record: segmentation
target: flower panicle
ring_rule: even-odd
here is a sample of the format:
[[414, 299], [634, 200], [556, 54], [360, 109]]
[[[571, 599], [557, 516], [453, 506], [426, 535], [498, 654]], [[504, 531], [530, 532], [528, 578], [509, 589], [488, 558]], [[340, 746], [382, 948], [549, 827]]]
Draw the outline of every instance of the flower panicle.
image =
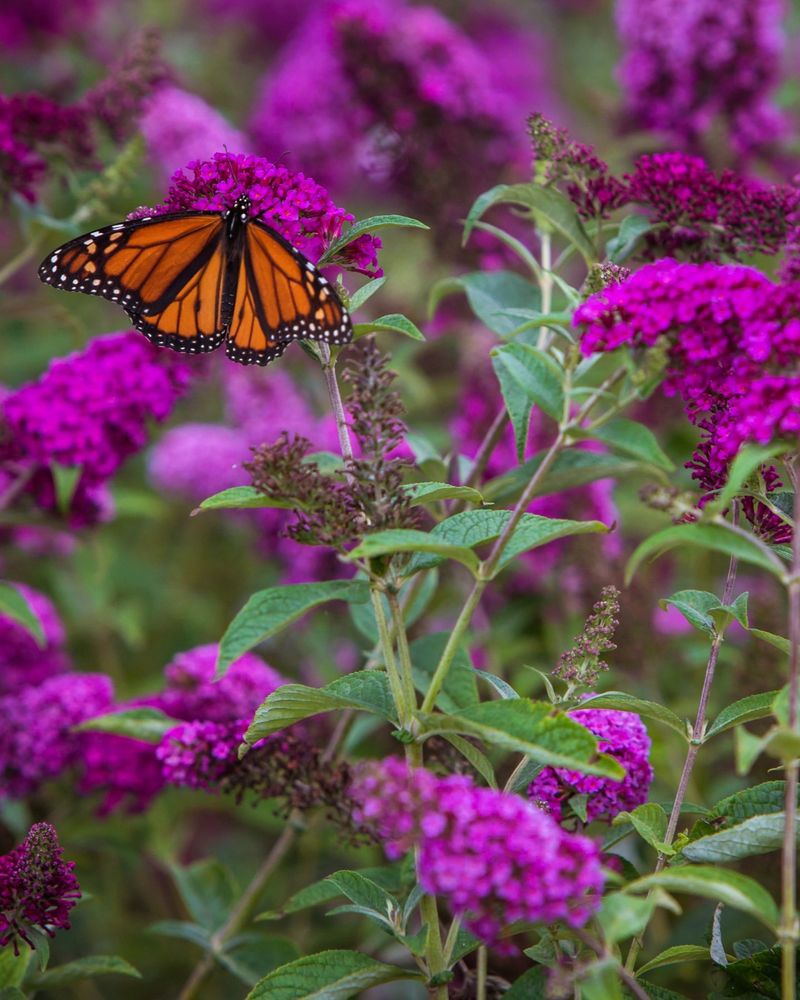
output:
[[20, 940], [35, 950], [35, 932], [41, 932], [53, 937], [57, 929], [70, 929], [69, 913], [81, 897], [80, 885], [74, 873], [75, 863], [63, 861], [63, 851], [55, 829], [50, 823], [42, 822], [33, 825], [22, 843], [8, 854], [0, 857], [0, 948], [13, 943], [14, 953], [18, 955]]
[[602, 658], [603, 654], [615, 650], [616, 646], [613, 640], [618, 623], [619, 603], [620, 592], [615, 586], [606, 586], [601, 592], [600, 600], [593, 606], [592, 613], [586, 620], [583, 630], [576, 638], [571, 648], [562, 654], [557, 665], [553, 671], [554, 675], [566, 681], [571, 685], [590, 688], [596, 683], [599, 673], [609, 668]]

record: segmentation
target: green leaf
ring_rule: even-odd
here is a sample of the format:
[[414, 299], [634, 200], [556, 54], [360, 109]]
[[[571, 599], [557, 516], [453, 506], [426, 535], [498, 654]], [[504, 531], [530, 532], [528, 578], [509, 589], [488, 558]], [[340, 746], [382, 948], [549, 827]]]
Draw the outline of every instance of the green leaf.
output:
[[[622, 478], [642, 469], [640, 463], [625, 460], [615, 455], [575, 448], [560, 453], [536, 490], [534, 497], [558, 493], [607, 478]], [[513, 502], [525, 487], [543, 460], [545, 452], [541, 452], [504, 476], [498, 477], [482, 487], [485, 499], [501, 504]]]
[[526, 699], [510, 699], [479, 704], [450, 716], [419, 713], [423, 735], [455, 733], [474, 736], [493, 746], [527, 755], [539, 763], [613, 778], [619, 780], [624, 777], [624, 771], [614, 759], [604, 754], [597, 754], [596, 740], [588, 730], [563, 714], [555, 711], [549, 703], [536, 703]]
[[33, 954], [26, 949], [22, 950], [19, 955], [15, 955], [12, 947], [6, 947], [0, 950], [0, 988], [7, 987], [15, 987], [22, 983], [30, 964], [33, 964]]
[[660, 704], [636, 698], [623, 692], [612, 691], [591, 696], [580, 702], [579, 707], [605, 708], [629, 711], [667, 726], [685, 738], [687, 734], [686, 723], [670, 710]]
[[435, 536], [435, 532], [428, 532], [412, 529], [389, 529], [366, 536], [358, 546], [351, 550], [348, 557], [352, 560], [408, 552], [420, 552], [429, 553], [437, 557], [437, 562], [443, 559], [452, 559], [461, 563], [475, 574], [479, 565], [478, 557], [468, 548], [441, 540]]
[[211, 950], [211, 931], [191, 921], [175, 920], [163, 920], [148, 926], [147, 931], [161, 936], [172, 937], [188, 941], [197, 945], [205, 951]]
[[239, 892], [231, 874], [225, 866], [215, 859], [204, 859], [183, 867], [171, 865], [171, 872], [186, 908], [196, 923], [211, 932], [218, 930], [225, 922], [228, 916], [230, 909], [239, 897]]
[[356, 871], [343, 870], [328, 876], [328, 881], [337, 888], [338, 892], [379, 920], [389, 931], [393, 930], [401, 910], [398, 900], [378, 884]]
[[451, 733], [442, 735], [473, 767], [484, 779], [491, 788], [497, 789], [497, 782], [492, 764], [487, 757], [470, 742], [457, 734]]
[[504, 337], [514, 333], [520, 324], [518, 317], [508, 315], [509, 309], [541, 310], [541, 295], [539, 289], [529, 281], [512, 271], [497, 270], [488, 272], [480, 271], [441, 280], [432, 289], [429, 301], [429, 310], [432, 315], [440, 302], [449, 295], [464, 293], [473, 312], [488, 329]]
[[432, 503], [444, 500], [457, 499], [480, 505], [483, 500], [481, 493], [477, 490], [466, 486], [458, 486], [436, 482], [419, 482], [404, 485], [403, 489], [413, 498], [413, 505], [418, 505]]
[[383, 276], [371, 280], [359, 288], [350, 296], [348, 307], [351, 314], [362, 306], [385, 284], [387, 277]]
[[491, 207], [498, 204], [516, 204], [531, 209], [535, 217], [537, 226], [548, 225], [558, 232], [581, 253], [589, 265], [597, 259], [596, 251], [586, 232], [575, 207], [569, 198], [554, 189], [529, 183], [512, 185], [499, 185], [479, 197], [469, 211], [464, 229], [465, 243], [475, 223]]
[[755, 628], [749, 628], [750, 634], [761, 639], [776, 648], [787, 654], [789, 653], [791, 648], [789, 640], [783, 637], [777, 635], [770, 632]]
[[315, 688], [297, 684], [286, 684], [275, 690], [257, 710], [250, 726], [244, 736], [245, 743], [252, 744], [273, 733], [311, 716], [339, 709], [360, 709], [394, 721], [394, 709], [387, 678], [383, 672], [372, 670], [363, 670], [341, 677], [322, 688]]
[[235, 660], [315, 607], [332, 600], [342, 600], [359, 603], [369, 600], [369, 588], [364, 580], [338, 580], [319, 583], [305, 583], [268, 588], [252, 595], [240, 612], [236, 615], [221, 640], [216, 674], [217, 678], [221, 677]]
[[489, 672], [475, 668], [475, 674], [485, 681], [499, 694], [502, 699], [518, 699], [520, 696], [511, 685], [501, 678]]
[[286, 937], [269, 935], [257, 932], [248, 932], [233, 939], [229, 944], [227, 949], [215, 956], [220, 965], [237, 977], [250, 988], [267, 973], [298, 958], [299, 952], [296, 946]]
[[353, 331], [353, 339], [357, 339], [365, 335], [375, 332], [386, 331], [397, 332], [417, 341], [423, 341], [427, 339], [414, 323], [404, 315], [395, 313], [382, 316], [376, 319], [361, 323], [354, 324]]
[[[498, 564], [497, 573], [519, 554], [561, 538], [573, 535], [604, 532], [608, 530], [601, 522], [555, 519], [532, 514], [524, 514], [520, 520]], [[468, 549], [495, 540], [502, 532], [511, 515], [511, 511], [482, 509], [460, 512], [438, 523], [430, 533], [430, 537], [447, 544]], [[408, 569], [409, 574], [438, 564], [442, 560], [434, 553], [414, 557]]]
[[358, 952], [343, 950], [331, 950], [304, 957], [275, 970], [259, 981], [248, 995], [247, 1000], [345, 1000], [358, 995], [369, 988], [401, 979], [422, 979], [419, 973], [378, 962]]
[[618, 892], [604, 896], [597, 919], [603, 929], [605, 941], [611, 945], [640, 933], [647, 925], [657, 904], [655, 897], [642, 899]]
[[671, 891], [701, 896], [729, 905], [755, 917], [774, 931], [779, 919], [777, 906], [769, 893], [755, 880], [740, 873], [717, 867], [687, 865], [667, 868], [660, 872], [642, 877], [627, 885], [624, 891], [638, 893], [658, 887]]
[[142, 707], [106, 714], [89, 719], [73, 727], [73, 731], [91, 731], [108, 733], [156, 744], [160, 742], [165, 734], [181, 724], [179, 720], [169, 717], [161, 710], [149, 707]]
[[[765, 815], [754, 816], [718, 832], [694, 840], [682, 847], [682, 855], [692, 861], [715, 863], [722, 863], [772, 852], [781, 849], [786, 817], [784, 812], [776, 812]], [[800, 827], [796, 836], [800, 843]]]
[[735, 734], [735, 747], [737, 774], [747, 774], [756, 759], [763, 753], [784, 761], [790, 761], [800, 756], [800, 734], [784, 725], [772, 726], [763, 736], [755, 737], [742, 727], [737, 728]]
[[766, 446], [746, 445], [741, 449], [732, 463], [725, 486], [713, 502], [714, 508], [721, 510], [726, 509], [739, 493], [743, 486], [759, 468], [773, 458], [786, 453], [788, 447], [784, 444]]
[[749, 696], [735, 702], [723, 709], [709, 726], [705, 734], [705, 740], [741, 724], [770, 716], [772, 712], [772, 706], [777, 690]]
[[[255, 919], [260, 921], [280, 919], [285, 916], [313, 906], [329, 902], [341, 895], [341, 891], [326, 877], [303, 888], [291, 896], [279, 909], [261, 912]], [[379, 867], [362, 869], [356, 873], [365, 877], [389, 891], [400, 891], [403, 887], [401, 870], [398, 866], [392, 867]]]
[[613, 453], [628, 456], [666, 471], [673, 471], [674, 464], [661, 448], [654, 434], [644, 424], [624, 418], [616, 418], [588, 432], [587, 436], [603, 442]]
[[5, 986], [0, 988], [0, 1000], [27, 1000], [26, 994], [22, 990], [15, 986]]
[[668, 855], [674, 854], [675, 850], [664, 842], [667, 826], [667, 816], [665, 810], [659, 805], [655, 803], [646, 803], [629, 812], [625, 811], [619, 813], [613, 820], [613, 825], [617, 826], [629, 822], [645, 841], [659, 852]]
[[710, 822], [714, 820], [724, 819], [726, 827], [752, 817], [783, 811], [785, 806], [785, 782], [778, 780], [772, 780], [744, 789], [720, 800], [707, 815], [706, 819]]
[[534, 346], [518, 342], [512, 342], [491, 351], [492, 363], [500, 384], [502, 392], [517, 432], [518, 455], [521, 461], [527, 440], [528, 422], [531, 406], [534, 405], [556, 420], [560, 420], [564, 409], [563, 376], [558, 367], [552, 359]]
[[259, 490], [251, 486], [236, 486], [214, 494], [201, 502], [196, 511], [215, 509], [239, 509], [262, 508], [297, 509], [299, 505], [296, 500], [269, 497]]
[[51, 463], [51, 471], [54, 483], [57, 508], [62, 515], [68, 515], [74, 495], [83, 471], [83, 466], [67, 466], [56, 463]]
[[395, 214], [386, 214], [370, 217], [355, 223], [338, 239], [331, 244], [317, 263], [317, 267], [322, 267], [334, 260], [341, 251], [361, 235], [386, 227], [402, 227], [429, 230], [428, 226], [420, 221], [409, 217]]
[[[445, 712], [452, 713], [478, 702], [477, 678], [467, 649], [463, 646], [457, 650], [436, 705]], [[415, 685], [422, 694], [426, 693], [433, 675], [451, 634], [443, 632], [421, 636], [411, 642], [410, 647], [411, 660], [413, 665]]]
[[125, 960], [116, 956], [86, 956], [48, 970], [30, 977], [28, 981], [35, 989], [50, 989], [61, 988], [74, 983], [102, 975], [115, 974], [141, 978], [141, 974]]
[[628, 585], [644, 559], [657, 556], [678, 545], [686, 545], [713, 550], [759, 566], [779, 577], [784, 576], [784, 568], [777, 556], [769, 556], [755, 540], [736, 534], [719, 524], [689, 523], [674, 526], [661, 530], [640, 544], [631, 556], [626, 568], [625, 581]]
[[548, 992], [548, 970], [540, 966], [529, 969], [519, 978], [513, 984], [503, 995], [503, 1000], [547, 1000]]
[[622, 263], [633, 254], [641, 237], [653, 228], [651, 221], [646, 215], [630, 215], [623, 219], [616, 236], [608, 240], [606, 247], [606, 254], [611, 261], [618, 264]]
[[670, 597], [659, 601], [659, 605], [664, 609], [671, 606], [677, 609], [692, 626], [711, 635], [716, 633], [715, 621], [708, 612], [712, 609], [716, 609], [722, 606], [718, 597], [714, 594], [709, 592], [696, 590], [685, 590], [677, 592]]
[[12, 619], [30, 633], [40, 648], [45, 648], [46, 640], [41, 621], [30, 605], [27, 600], [17, 588], [8, 582], [0, 581], [0, 613]]
[[696, 945], [679, 945], [668, 948], [657, 955], [651, 960], [637, 969], [637, 977], [654, 969], [670, 965], [693, 961], [710, 961], [709, 948]]

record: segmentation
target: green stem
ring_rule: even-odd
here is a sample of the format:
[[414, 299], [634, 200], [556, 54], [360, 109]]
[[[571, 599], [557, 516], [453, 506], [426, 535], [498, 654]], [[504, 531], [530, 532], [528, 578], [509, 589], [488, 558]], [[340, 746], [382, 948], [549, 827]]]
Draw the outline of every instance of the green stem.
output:
[[[546, 315], [551, 311], [553, 282], [552, 267], [552, 248], [551, 233], [543, 231], [539, 232], [541, 255], [541, 269], [539, 279], [541, 295], [541, 312]], [[553, 332], [544, 326], [540, 331], [538, 339], [538, 348], [545, 351], [553, 338]]]
[[417, 708], [417, 699], [413, 676], [413, 668], [407, 634], [402, 609], [395, 590], [390, 588], [387, 592], [387, 600], [390, 608], [394, 633], [400, 665], [400, 675], [406, 704], [412, 717]]
[[8, 280], [21, 268], [26, 264], [40, 251], [44, 236], [43, 233], [32, 238], [28, 244], [0, 270], [0, 286]]
[[[669, 847], [673, 842], [693, 770], [703, 739], [710, 694], [723, 637], [722, 633], [716, 633], [711, 644], [695, 721], [690, 741], [663, 841]], [[731, 556], [721, 601], [722, 605], [730, 605], [736, 578], [738, 560]], [[625, 969], [629, 972], [634, 972], [636, 960], [643, 945], [644, 930], [632, 940], [625, 963]], [[660, 872], [666, 865], [667, 855], [659, 852], [654, 873]], [[734, 503], [733, 512], [733, 521], [737, 519], [737, 507]], [[652, 896], [652, 889], [648, 896]]]
[[341, 452], [346, 466], [353, 461], [354, 455], [346, 416], [336, 375], [335, 362], [331, 357], [331, 352], [328, 344], [320, 343], [319, 349], [323, 362], [322, 366], [337, 430]]
[[405, 689], [395, 657], [392, 639], [387, 622], [381, 597], [381, 591], [371, 585], [370, 595], [379, 636], [379, 640], [389, 683], [398, 716], [399, 724], [402, 729], [407, 729], [412, 719], [412, 706], [407, 702]]
[[485, 946], [481, 945], [478, 949], [477, 954], [477, 971], [476, 1000], [486, 1000], [488, 954]]
[[[785, 821], [782, 851], [782, 912], [780, 928], [780, 939], [782, 954], [782, 997], [796, 997], [796, 952], [800, 931], [797, 912], [797, 861], [796, 842], [797, 820], [798, 765], [797, 759], [785, 762]], [[800, 478], [796, 464], [800, 456], [796, 456], [785, 464], [794, 489], [794, 522], [792, 542], [792, 572], [788, 589], [790, 654], [788, 696], [788, 727], [798, 733], [798, 700], [800, 685], [800, 529]]]
[[422, 705], [422, 712], [430, 712], [433, 708], [469, 626], [473, 615], [489, 582], [496, 571], [499, 561], [515, 530], [530, 504], [539, 485], [564, 447], [566, 439], [565, 431], [561, 429], [532, 477], [496, 541], [486, 561], [482, 564], [480, 577], [476, 580], [458, 617], [435, 670]]

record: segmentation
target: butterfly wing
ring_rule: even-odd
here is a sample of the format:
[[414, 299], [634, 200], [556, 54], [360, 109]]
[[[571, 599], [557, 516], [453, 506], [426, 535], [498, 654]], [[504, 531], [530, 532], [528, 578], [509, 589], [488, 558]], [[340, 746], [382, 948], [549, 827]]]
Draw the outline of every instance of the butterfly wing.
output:
[[234, 304], [229, 327], [227, 353], [232, 360], [245, 364], [265, 364], [281, 354], [291, 340], [312, 339], [336, 345], [347, 343], [352, 339], [352, 322], [333, 287], [311, 262], [273, 230], [256, 220], [250, 220], [247, 224]]
[[140, 220], [132, 220], [88, 233], [69, 242], [49, 255], [39, 268], [40, 279], [63, 289], [102, 296], [121, 305], [131, 318], [135, 326], [156, 344], [191, 353], [210, 351], [220, 346], [227, 334], [220, 314], [226, 266], [223, 237], [224, 225], [220, 212], [181, 212]]

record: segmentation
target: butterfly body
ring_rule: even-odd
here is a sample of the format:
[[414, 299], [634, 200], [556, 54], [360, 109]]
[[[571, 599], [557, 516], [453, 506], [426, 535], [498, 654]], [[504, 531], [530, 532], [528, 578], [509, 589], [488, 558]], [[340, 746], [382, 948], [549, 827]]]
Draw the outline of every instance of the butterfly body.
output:
[[249, 197], [241, 195], [227, 211], [186, 211], [132, 220], [88, 233], [63, 245], [47, 257], [39, 267], [40, 280], [60, 288], [104, 297], [123, 306], [135, 327], [156, 344], [187, 353], [206, 353], [226, 344], [227, 357], [242, 364], [265, 364], [279, 356], [293, 339], [311, 339], [337, 345], [349, 342], [353, 336], [350, 318], [330, 283], [301, 253], [270, 227], [249, 216], [251, 205]]

